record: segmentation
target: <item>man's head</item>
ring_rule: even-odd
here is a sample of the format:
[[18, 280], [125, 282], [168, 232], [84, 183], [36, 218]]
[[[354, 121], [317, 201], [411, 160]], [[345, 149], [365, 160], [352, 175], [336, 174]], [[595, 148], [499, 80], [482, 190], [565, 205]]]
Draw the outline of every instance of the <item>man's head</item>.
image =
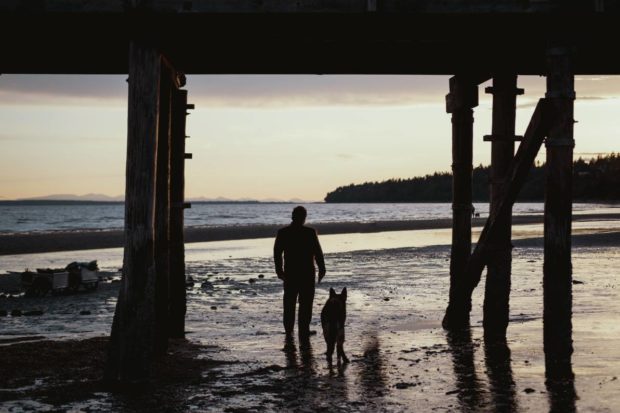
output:
[[293, 209], [292, 216], [292, 220], [294, 224], [302, 225], [304, 224], [306, 219], [307, 213], [306, 209], [302, 206], [298, 206]]

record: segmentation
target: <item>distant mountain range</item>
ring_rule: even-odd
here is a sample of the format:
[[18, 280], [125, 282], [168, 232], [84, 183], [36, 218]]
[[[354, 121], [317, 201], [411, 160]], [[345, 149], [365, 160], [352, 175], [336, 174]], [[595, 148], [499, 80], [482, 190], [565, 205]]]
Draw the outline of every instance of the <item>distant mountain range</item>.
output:
[[90, 193], [82, 195], [68, 194], [54, 194], [45, 196], [25, 198], [16, 199], [19, 201], [85, 201], [108, 202], [123, 202], [125, 197], [121, 195], [115, 196], [110, 196], [103, 194]]
[[[20, 198], [13, 201], [26, 202], [64, 201], [79, 202], [124, 202], [124, 195], [112, 196], [102, 194], [90, 193], [85, 195], [65, 194], [55, 194], [43, 196], [26, 198]], [[301, 203], [299, 204], [315, 202], [316, 201], [309, 201], [296, 198], [285, 200], [273, 198], [267, 198], [258, 200], [249, 198], [232, 199], [223, 197], [212, 198], [202, 197], [188, 198], [188, 202], [223, 203]], [[0, 196], [0, 201], [9, 201], [9, 199]]]

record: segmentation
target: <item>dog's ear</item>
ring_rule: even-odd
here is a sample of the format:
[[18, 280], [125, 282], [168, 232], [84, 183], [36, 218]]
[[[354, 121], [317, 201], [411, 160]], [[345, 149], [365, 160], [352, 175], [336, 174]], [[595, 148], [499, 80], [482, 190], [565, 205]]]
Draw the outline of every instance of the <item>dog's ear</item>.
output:
[[329, 295], [330, 298], [334, 297], [336, 294], [334, 289], [332, 288], [330, 288]]
[[341, 293], [341, 295], [343, 299], [343, 301], [346, 301], [347, 297], [347, 289], [348, 288], [344, 287]]

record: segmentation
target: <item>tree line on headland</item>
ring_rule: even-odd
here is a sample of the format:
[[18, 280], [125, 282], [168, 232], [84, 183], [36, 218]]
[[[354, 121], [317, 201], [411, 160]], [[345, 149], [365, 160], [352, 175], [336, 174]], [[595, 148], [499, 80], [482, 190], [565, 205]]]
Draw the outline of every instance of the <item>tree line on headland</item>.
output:
[[[351, 203], [408, 202], [450, 202], [452, 195], [452, 174], [448, 172], [437, 172], [431, 175], [406, 179], [392, 179], [380, 182], [368, 182], [360, 184], [353, 184], [339, 187], [325, 196], [325, 203]], [[574, 162], [573, 173], [573, 196], [575, 200], [586, 201], [620, 201], [620, 154], [613, 153], [608, 155], [586, 160], [580, 158]], [[538, 164], [531, 168], [528, 178], [518, 197], [518, 201], [544, 201], [545, 164]], [[473, 168], [473, 200], [479, 202], [489, 202], [489, 187], [490, 167], [481, 165]]]

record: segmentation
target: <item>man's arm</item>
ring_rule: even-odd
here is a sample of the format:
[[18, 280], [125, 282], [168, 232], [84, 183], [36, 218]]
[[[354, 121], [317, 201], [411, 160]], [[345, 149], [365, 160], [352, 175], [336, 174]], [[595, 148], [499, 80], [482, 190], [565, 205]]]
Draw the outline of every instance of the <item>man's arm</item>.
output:
[[316, 231], [314, 231], [314, 255], [319, 271], [319, 281], [320, 283], [326, 273], [325, 263], [324, 261], [324, 257], [320, 243]]
[[274, 245], [274, 255], [275, 271], [278, 277], [283, 280], [284, 278], [283, 261], [282, 256], [284, 248], [282, 238], [280, 231], [278, 231]]

